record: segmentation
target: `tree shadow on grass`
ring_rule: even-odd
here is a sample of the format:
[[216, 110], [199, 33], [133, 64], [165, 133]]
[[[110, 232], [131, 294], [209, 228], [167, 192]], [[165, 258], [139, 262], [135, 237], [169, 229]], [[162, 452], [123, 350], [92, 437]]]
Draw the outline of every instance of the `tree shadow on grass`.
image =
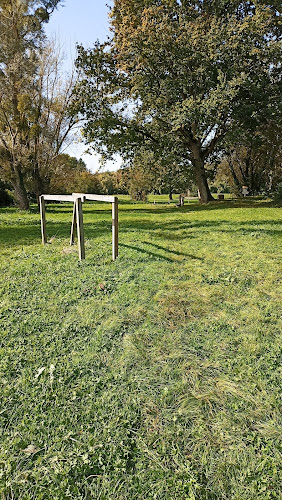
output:
[[[141, 203], [134, 203], [130, 200], [119, 200], [119, 209], [121, 212], [134, 214], [143, 213], [155, 214], [172, 213], [170, 214], [193, 212], [208, 212], [218, 210], [222, 210], [234, 208], [262, 208], [262, 199], [258, 198], [245, 198], [243, 199], [233, 199], [221, 201], [216, 201], [205, 204], [201, 204], [194, 200], [190, 203], [187, 202], [183, 207], [178, 207], [173, 203], [169, 204], [165, 202], [160, 202], [155, 205], [149, 201], [147, 204]], [[111, 213], [111, 203], [92, 202], [83, 204], [85, 214], [92, 214]], [[57, 204], [51, 203], [46, 205], [46, 213], [56, 214], [65, 213], [72, 213], [73, 205], [72, 203], [65, 203]], [[269, 201], [265, 201], [263, 204], [263, 208], [272, 208], [275, 206], [273, 202]], [[32, 207], [31, 211], [37, 212], [37, 208]]]
[[160, 245], [146, 241], [143, 242], [160, 250], [170, 253], [174, 254], [174, 255], [187, 257], [191, 259], [203, 261], [205, 259], [194, 255], [181, 252], [174, 250], [172, 250], [166, 247], [164, 247]]
[[175, 260], [171, 258], [152, 252], [149, 251], [139, 247], [122, 243], [119, 242], [119, 247], [122, 247], [137, 251], [137, 252], [154, 257], [158, 260], [164, 260], [168, 262], [175, 262]]
[[[180, 220], [162, 221], [161, 217], [154, 219], [143, 218], [140, 211], [138, 217], [134, 218], [120, 218], [120, 233], [127, 235], [138, 233], [148, 233], [149, 237], [153, 237], [159, 240], [179, 241], [202, 237], [203, 234], [212, 233], [233, 233], [236, 237], [247, 235], [256, 236], [260, 235], [279, 236], [281, 233], [281, 224], [279, 220], [230, 221], [226, 219], [220, 220], [212, 220], [208, 219], [200, 220], [190, 220], [189, 217]], [[0, 227], [0, 244], [5, 246], [26, 245], [33, 245], [41, 242], [40, 220], [32, 220], [21, 217], [20, 220], [13, 220]], [[85, 239], [95, 239], [108, 234], [111, 239], [111, 217], [106, 217], [100, 220], [89, 221], [86, 211], [86, 216], [84, 222]], [[71, 219], [71, 213], [68, 208], [70, 216], [67, 220], [60, 221], [48, 220], [47, 214], [47, 232], [48, 238], [54, 237], [60, 239], [65, 238], [69, 239], [70, 235]], [[151, 215], [156, 215], [156, 210], [146, 210]], [[174, 251], [160, 247], [160, 249], [170, 252]], [[107, 209], [107, 215], [110, 215]], [[98, 211], [100, 215], [102, 211]]]
[[[26, 224], [21, 224], [6, 226], [0, 229], [0, 245], [6, 246], [31, 245], [37, 244], [41, 243], [41, 233], [40, 222], [36, 223], [36, 224], [30, 221]], [[70, 224], [64, 223], [49, 223], [47, 230], [48, 238], [53, 237], [69, 237], [70, 233]]]
[[[73, 206], [68, 206], [64, 205], [60, 206], [56, 206], [52, 205], [52, 206], [46, 208], [46, 217], [48, 217], [48, 214], [57, 214], [59, 215], [63, 213], [66, 214], [70, 214], [71, 219], [72, 218], [73, 208]], [[112, 210], [111, 204], [109, 204], [108, 208], [103, 208], [99, 209], [92, 207], [94, 208], [87, 206], [88, 207], [83, 206], [83, 212], [85, 215], [90, 214], [96, 214], [98, 215], [102, 213], [109, 214], [109, 216], [111, 216]]]
[[[132, 201], [123, 201], [121, 205], [119, 202], [119, 207], [121, 211], [130, 212], [156, 214], [169, 213], [173, 214], [180, 213], [178, 214], [193, 212], [208, 212], [220, 210], [243, 208], [274, 208], [275, 206], [274, 201], [264, 201], [258, 197], [254, 197], [252, 198], [240, 198], [211, 202], [207, 204], [202, 204], [194, 200], [190, 203], [186, 201], [184, 207], [178, 207], [174, 204], [170, 204], [163, 202], [156, 204], [148, 203], [144, 206], [136, 205], [132, 204]], [[130, 210], [126, 209], [126, 205], [130, 205]]]

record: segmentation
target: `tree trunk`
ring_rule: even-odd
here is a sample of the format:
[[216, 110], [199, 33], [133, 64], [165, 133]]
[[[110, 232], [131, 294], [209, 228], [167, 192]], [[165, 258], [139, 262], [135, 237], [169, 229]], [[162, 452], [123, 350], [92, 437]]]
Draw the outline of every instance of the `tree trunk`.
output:
[[237, 196], [242, 196], [241, 184], [240, 183], [233, 166], [231, 156], [231, 154], [228, 158], [228, 165], [233, 179]]
[[24, 184], [23, 175], [20, 169], [16, 166], [16, 168], [14, 165], [14, 179], [12, 183], [14, 190], [15, 198], [16, 202], [21, 210], [28, 210], [29, 208], [29, 202], [26, 190]]
[[198, 189], [200, 201], [202, 203], [207, 203], [210, 201], [214, 201], [214, 199], [210, 191], [208, 184], [205, 170], [204, 166], [204, 162], [202, 158], [199, 158], [194, 160], [193, 164], [194, 168], [194, 173], [196, 182]]
[[173, 199], [173, 191], [171, 187], [169, 189], [169, 200], [172, 201]]

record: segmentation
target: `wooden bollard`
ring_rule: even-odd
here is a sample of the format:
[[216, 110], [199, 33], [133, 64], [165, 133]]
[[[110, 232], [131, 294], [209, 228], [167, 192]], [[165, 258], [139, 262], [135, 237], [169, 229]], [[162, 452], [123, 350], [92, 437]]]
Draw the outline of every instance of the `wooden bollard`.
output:
[[81, 198], [77, 198], [75, 201], [76, 209], [76, 217], [77, 231], [78, 243], [79, 257], [80, 261], [85, 259], [85, 254], [84, 235], [83, 220], [82, 203]]
[[41, 227], [42, 243], [43, 245], [47, 243], [46, 221], [46, 212], [45, 201], [43, 196], [40, 196], [39, 199], [40, 209]]
[[114, 196], [114, 201], [112, 204], [112, 260], [114, 261], [118, 256], [118, 198]]
[[73, 245], [74, 243], [75, 238], [76, 220], [76, 204], [74, 201], [73, 210], [73, 214], [71, 228], [70, 245]]

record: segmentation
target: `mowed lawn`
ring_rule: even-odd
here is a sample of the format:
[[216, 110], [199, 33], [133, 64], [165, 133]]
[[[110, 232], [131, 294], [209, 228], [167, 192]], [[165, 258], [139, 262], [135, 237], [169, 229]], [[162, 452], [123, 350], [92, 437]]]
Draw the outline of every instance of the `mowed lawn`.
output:
[[201, 206], [194, 200], [180, 209], [156, 196], [148, 204], [132, 203], [122, 196], [119, 210], [120, 230], [119, 259], [111, 263], [111, 207], [107, 204], [89, 203], [84, 206], [86, 261], [78, 262], [77, 247], [68, 247], [72, 205], [47, 205], [47, 230], [50, 244], [41, 246], [39, 217], [35, 207], [27, 214], [13, 208], [0, 210], [1, 289], [0, 298], [0, 351], [1, 405], [0, 498], [4, 500], [50, 499], [157, 500], [211, 500], [215, 499], [260, 500], [282, 499], [281, 413], [281, 209], [260, 200], [227, 201]]

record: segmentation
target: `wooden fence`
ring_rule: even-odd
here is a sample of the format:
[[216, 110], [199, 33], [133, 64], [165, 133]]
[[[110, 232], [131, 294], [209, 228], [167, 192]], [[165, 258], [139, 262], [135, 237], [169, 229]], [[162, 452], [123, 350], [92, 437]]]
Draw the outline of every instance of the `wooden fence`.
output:
[[81, 193], [72, 193], [72, 195], [40, 195], [40, 207], [41, 227], [42, 243], [47, 244], [46, 217], [46, 201], [65, 202], [73, 202], [73, 214], [71, 228], [70, 245], [74, 244], [75, 228], [77, 231], [79, 258], [81, 260], [85, 259], [84, 227], [83, 224], [83, 203], [86, 201], [94, 201], [107, 202], [112, 204], [112, 260], [116, 259], [118, 255], [118, 197], [114, 196], [101, 195]]

